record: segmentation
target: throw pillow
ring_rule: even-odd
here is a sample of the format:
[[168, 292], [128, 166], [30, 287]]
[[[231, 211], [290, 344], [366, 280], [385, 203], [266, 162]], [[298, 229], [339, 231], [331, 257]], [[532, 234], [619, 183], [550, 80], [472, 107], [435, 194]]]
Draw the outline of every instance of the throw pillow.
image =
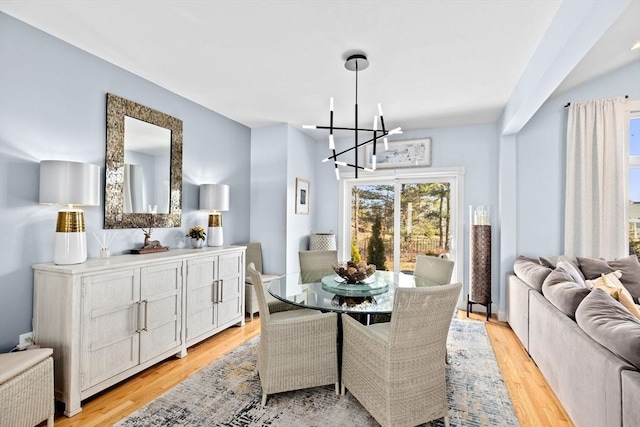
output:
[[566, 260], [572, 263], [575, 267], [579, 268], [579, 264], [576, 258], [570, 258], [564, 255], [556, 256], [540, 257], [538, 258], [541, 265], [553, 269], [557, 268], [557, 263], [561, 260]]
[[630, 313], [640, 320], [640, 312], [634, 302], [632, 297], [626, 288], [622, 284], [619, 280], [620, 273], [621, 272], [618, 271], [601, 276], [604, 280], [607, 287], [619, 290], [618, 291], [616, 296], [612, 295], [615, 298], [626, 308], [628, 309]]
[[574, 282], [582, 286], [586, 286], [585, 283], [585, 278], [582, 273], [577, 266], [567, 258], [562, 256], [558, 259], [557, 268], [561, 268], [570, 275]]
[[581, 302], [591, 291], [583, 285], [577, 284], [573, 279], [570, 274], [560, 267], [550, 273], [543, 283], [542, 288], [543, 295], [557, 308], [566, 315], [574, 319], [576, 310]]
[[634, 301], [640, 302], [640, 263], [636, 254], [628, 257], [614, 260], [607, 260], [592, 258], [586, 258], [578, 257], [579, 266], [586, 279], [593, 279], [599, 277], [602, 273], [606, 274], [616, 270], [620, 270], [622, 274], [620, 281], [633, 297]]
[[594, 289], [581, 303], [575, 313], [577, 325], [597, 342], [611, 351], [640, 369], [640, 321], [633, 316], [617, 301], [612, 298], [602, 289]]
[[544, 281], [553, 270], [547, 267], [541, 265], [535, 260], [521, 256], [514, 262], [514, 274], [531, 287], [540, 292], [542, 289], [542, 285]]
[[544, 266], [549, 268], [554, 269], [557, 267], [557, 261], [558, 257], [539, 257], [539, 260], [540, 264]]
[[[601, 286], [606, 284], [605, 280], [604, 275], [600, 275], [602, 276], [596, 278], [592, 280], [587, 279], [586, 281], [585, 279], [585, 284], [587, 288], [592, 289], [596, 286]], [[621, 271], [617, 271], [608, 274], [613, 274], [619, 279], [621, 275]]]

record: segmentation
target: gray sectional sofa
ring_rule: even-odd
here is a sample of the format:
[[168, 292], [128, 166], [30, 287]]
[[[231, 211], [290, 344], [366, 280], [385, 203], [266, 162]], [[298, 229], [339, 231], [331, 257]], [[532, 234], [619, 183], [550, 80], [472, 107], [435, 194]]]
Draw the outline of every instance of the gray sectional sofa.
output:
[[[567, 264], [557, 265], [558, 259], [530, 259], [521, 257], [515, 262], [514, 271], [507, 276], [508, 322], [577, 427], [640, 427], [640, 321], [603, 289], [590, 289], [579, 282], [584, 276], [578, 259], [571, 260], [560, 258], [564, 262], [571, 261], [573, 268], [562, 269]], [[640, 264], [637, 257], [629, 257], [623, 265], [627, 272], [620, 280], [626, 288], [633, 291], [634, 302], [638, 304], [640, 296]], [[596, 271], [585, 267], [594, 265], [584, 260], [585, 270], [593, 279]], [[610, 268], [601, 273], [609, 273], [614, 270]]]

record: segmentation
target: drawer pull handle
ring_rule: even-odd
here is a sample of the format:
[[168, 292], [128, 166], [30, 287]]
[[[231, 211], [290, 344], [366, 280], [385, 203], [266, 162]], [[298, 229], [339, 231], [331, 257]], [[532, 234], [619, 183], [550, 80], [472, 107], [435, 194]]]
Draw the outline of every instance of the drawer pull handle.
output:
[[148, 300], [143, 300], [144, 306], [145, 307], [144, 312], [144, 328], [141, 330], [145, 331], [148, 331]]
[[134, 303], [136, 307], [135, 309], [136, 311], [136, 328], [135, 332], [138, 333], [139, 333], [143, 330], [140, 328], [140, 310], [141, 302], [139, 301], [134, 302]]

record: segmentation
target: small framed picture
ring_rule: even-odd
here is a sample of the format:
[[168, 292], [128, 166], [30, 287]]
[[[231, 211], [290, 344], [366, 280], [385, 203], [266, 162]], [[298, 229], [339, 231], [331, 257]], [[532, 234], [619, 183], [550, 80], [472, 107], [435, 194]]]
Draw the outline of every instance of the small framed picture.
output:
[[[384, 151], [384, 145], [381, 140], [377, 143], [376, 156], [376, 167], [380, 169], [389, 168], [414, 167], [431, 166], [431, 138], [424, 138], [408, 140], [388, 142], [388, 150]], [[373, 147], [371, 143], [367, 145], [366, 159], [367, 167], [372, 168], [372, 161]]]
[[309, 191], [310, 187], [309, 181], [301, 178], [296, 178], [296, 205], [295, 214], [309, 214], [310, 195]]

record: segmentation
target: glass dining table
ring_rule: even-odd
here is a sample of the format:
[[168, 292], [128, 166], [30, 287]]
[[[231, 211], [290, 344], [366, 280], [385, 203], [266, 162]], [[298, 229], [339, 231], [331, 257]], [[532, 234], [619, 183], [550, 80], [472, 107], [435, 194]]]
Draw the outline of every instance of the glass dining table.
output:
[[398, 273], [386, 271], [376, 271], [369, 279], [360, 284], [345, 284], [337, 274], [328, 275], [322, 278], [320, 282], [308, 283], [300, 283], [300, 274], [296, 273], [285, 275], [271, 281], [268, 287], [268, 292], [279, 300], [305, 308], [342, 313], [370, 315], [392, 313], [395, 291], [399, 287], [415, 287], [436, 286], [440, 284], [404, 273]]

